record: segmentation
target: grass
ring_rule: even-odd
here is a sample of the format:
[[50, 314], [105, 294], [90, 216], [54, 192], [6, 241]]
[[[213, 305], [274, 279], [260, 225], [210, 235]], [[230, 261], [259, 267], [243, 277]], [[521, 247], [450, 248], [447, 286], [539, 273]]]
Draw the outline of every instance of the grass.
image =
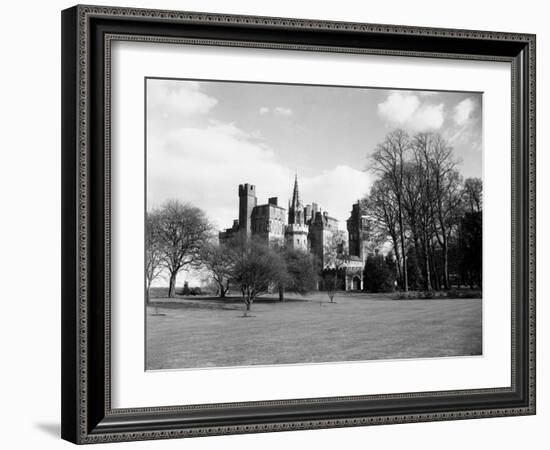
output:
[[[288, 294], [285, 302], [278, 302], [276, 296], [259, 298], [252, 306], [251, 317], [243, 318], [243, 305], [239, 298], [192, 297], [171, 299], [155, 298], [147, 309], [147, 369], [165, 369], [346, 361], [480, 355], [482, 347], [482, 303], [480, 299], [442, 299], [397, 301], [386, 295], [359, 293], [338, 293], [334, 303], [329, 303], [326, 294], [318, 292], [304, 297]], [[163, 315], [154, 315], [156, 309]]]

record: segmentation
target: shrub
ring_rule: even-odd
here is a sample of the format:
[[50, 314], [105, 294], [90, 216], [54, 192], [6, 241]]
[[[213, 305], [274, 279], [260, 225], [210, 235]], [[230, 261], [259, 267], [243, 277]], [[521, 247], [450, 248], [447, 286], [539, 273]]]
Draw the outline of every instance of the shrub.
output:
[[364, 289], [369, 292], [390, 292], [394, 290], [395, 282], [395, 274], [388, 263], [388, 262], [382, 255], [376, 254], [378, 255], [369, 255], [365, 263], [364, 274]]
[[188, 282], [184, 282], [184, 285], [180, 294], [186, 296], [191, 295], [202, 295], [202, 289], [199, 287], [189, 287]]

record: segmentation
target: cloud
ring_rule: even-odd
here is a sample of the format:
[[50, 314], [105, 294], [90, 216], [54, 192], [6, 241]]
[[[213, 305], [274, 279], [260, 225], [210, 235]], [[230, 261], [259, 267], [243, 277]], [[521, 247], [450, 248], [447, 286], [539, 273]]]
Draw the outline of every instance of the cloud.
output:
[[401, 127], [413, 132], [417, 132], [431, 130], [437, 130], [443, 125], [444, 119], [444, 107], [443, 103], [437, 104], [426, 103], [421, 101], [418, 95], [406, 92], [398, 91], [392, 91], [383, 103], [378, 104], [378, 113], [381, 118], [389, 126], [396, 127]]
[[371, 176], [367, 173], [353, 168], [346, 165], [339, 165], [330, 170], [327, 170], [316, 176], [310, 177], [299, 178], [300, 188], [302, 201], [306, 203], [317, 202], [322, 209], [327, 211], [329, 215], [338, 219], [342, 230], [346, 228], [345, 220], [349, 217], [353, 204], [367, 193], [372, 183]]
[[150, 79], [147, 83], [147, 106], [148, 118], [153, 119], [161, 118], [180, 119], [183, 117], [187, 118], [206, 114], [219, 103], [216, 99], [201, 92], [199, 83], [188, 81], [184, 83], [175, 83], [169, 80], [162, 80]]
[[287, 117], [292, 116], [293, 114], [293, 112], [291, 108], [284, 107], [280, 106], [278, 106], [274, 108], [273, 113], [276, 115]]
[[287, 107], [279, 106], [274, 107], [276, 108], [270, 108], [266, 106], [260, 106], [259, 111], [260, 115], [266, 115], [271, 113], [272, 114], [276, 116], [287, 117], [291, 117], [294, 113], [292, 109]]
[[469, 97], [454, 105], [451, 123], [444, 135], [452, 146], [462, 146], [464, 155], [471, 158], [478, 157], [482, 149], [482, 134], [481, 117], [480, 113], [481, 109], [481, 98]]
[[[158, 206], [167, 199], [174, 198], [189, 202], [202, 208], [219, 229], [230, 227], [233, 220], [238, 217], [238, 185], [242, 183], [256, 184], [259, 204], [266, 203], [269, 197], [278, 197], [280, 206], [286, 207], [292, 192], [294, 171], [277, 158], [276, 152], [254, 133], [250, 133], [231, 123], [210, 121], [207, 127], [184, 127], [165, 134], [158, 133], [148, 137], [147, 177], [148, 183], [148, 208]], [[370, 175], [345, 165], [341, 165], [312, 176], [298, 173], [302, 202], [307, 203], [316, 202], [340, 221], [340, 225], [343, 229], [353, 203], [367, 191], [370, 185]]]
[[477, 106], [472, 98], [466, 98], [460, 102], [454, 107], [454, 111], [453, 118], [456, 124], [460, 126], [464, 125], [467, 123], [474, 112]]

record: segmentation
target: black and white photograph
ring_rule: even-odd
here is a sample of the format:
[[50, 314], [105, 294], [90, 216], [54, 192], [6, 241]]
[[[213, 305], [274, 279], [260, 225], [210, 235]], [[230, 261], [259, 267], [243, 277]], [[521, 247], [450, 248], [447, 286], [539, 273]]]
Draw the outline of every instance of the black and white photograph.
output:
[[145, 82], [146, 135], [146, 219], [145, 244], [146, 370], [155, 370], [364, 361], [386, 359], [473, 357], [482, 355], [482, 270], [483, 160], [482, 93], [471, 92], [177, 79], [147, 78]]

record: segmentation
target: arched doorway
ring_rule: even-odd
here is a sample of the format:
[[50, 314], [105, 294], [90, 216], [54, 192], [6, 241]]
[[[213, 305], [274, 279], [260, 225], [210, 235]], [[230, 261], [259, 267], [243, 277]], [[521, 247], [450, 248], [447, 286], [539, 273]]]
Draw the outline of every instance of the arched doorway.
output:
[[361, 281], [359, 277], [358, 276], [354, 276], [352, 280], [352, 289], [355, 290], [360, 290], [361, 288]]

